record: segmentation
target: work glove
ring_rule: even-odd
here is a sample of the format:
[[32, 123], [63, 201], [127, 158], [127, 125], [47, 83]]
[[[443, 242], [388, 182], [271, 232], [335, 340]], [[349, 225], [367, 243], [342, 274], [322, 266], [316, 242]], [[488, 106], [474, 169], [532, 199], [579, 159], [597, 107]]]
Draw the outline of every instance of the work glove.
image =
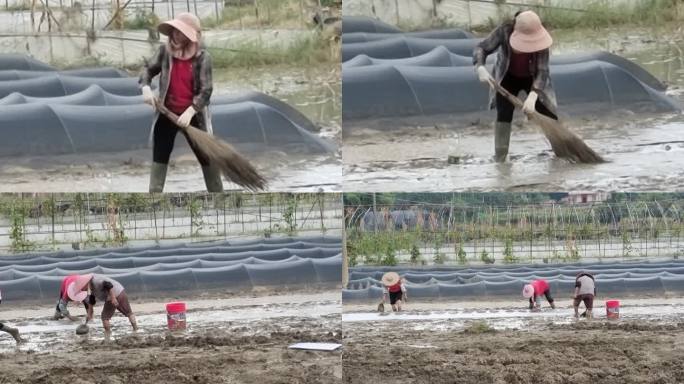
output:
[[143, 102], [151, 105], [154, 106], [154, 94], [150, 87], [151, 86], [143, 86], [142, 89]]
[[476, 68], [476, 69], [478, 77], [480, 82], [487, 83], [494, 80], [485, 66], [481, 65]]
[[180, 115], [177, 121], [178, 125], [185, 128], [189, 127], [190, 123], [192, 119], [196, 113], [196, 110], [191, 106], [190, 106]]
[[527, 113], [531, 113], [535, 111], [535, 107], [537, 100], [538, 96], [536, 92], [535, 91], [531, 91], [528, 95], [523, 105], [523, 112]]

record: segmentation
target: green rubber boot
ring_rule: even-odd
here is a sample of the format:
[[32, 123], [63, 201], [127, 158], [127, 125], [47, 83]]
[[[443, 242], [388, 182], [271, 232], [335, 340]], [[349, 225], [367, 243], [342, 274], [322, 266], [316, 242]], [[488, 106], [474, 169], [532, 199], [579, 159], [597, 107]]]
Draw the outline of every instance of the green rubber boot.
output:
[[206, 187], [208, 192], [213, 193], [219, 193], [224, 191], [220, 173], [218, 169], [215, 167], [210, 166], [206, 167], [203, 166], [202, 169]]
[[508, 154], [511, 132], [511, 123], [501, 122], [495, 122], [495, 160], [498, 162], [505, 162], [506, 158]]
[[24, 341], [20, 336], [18, 329], [2, 324], [0, 324], [0, 331], [2, 331], [6, 332], [12, 336], [15, 340], [17, 344], [21, 343]]
[[151, 171], [149, 189], [149, 193], [159, 193], [163, 192], [168, 166], [168, 164], [165, 164], [153, 162], [151, 167]]

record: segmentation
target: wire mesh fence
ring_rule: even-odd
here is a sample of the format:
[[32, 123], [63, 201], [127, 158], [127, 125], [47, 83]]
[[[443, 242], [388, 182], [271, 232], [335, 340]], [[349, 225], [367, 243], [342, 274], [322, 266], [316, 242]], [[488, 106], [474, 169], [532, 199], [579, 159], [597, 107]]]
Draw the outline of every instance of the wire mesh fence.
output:
[[161, 39], [155, 27], [162, 21], [170, 19], [182, 12], [191, 12], [197, 14], [204, 30], [203, 39], [206, 46], [214, 49], [243, 51], [251, 49], [258, 54], [263, 47], [276, 47], [283, 49], [310, 39], [316, 27], [324, 28], [324, 21], [338, 16], [338, 8], [326, 6], [332, 1], [302, 0], [121, 0], [82, 2], [71, 0], [6, 0], [4, 10], [0, 4], [0, 52], [26, 53], [38, 59], [61, 66], [108, 65], [140, 67], [143, 57], [149, 57]]
[[500, 206], [495, 205], [423, 204], [401, 205], [345, 206], [345, 220], [348, 237], [348, 249], [351, 263], [372, 264], [420, 263], [427, 264], [505, 263], [528, 262], [570, 262], [661, 257], [676, 258], [684, 254], [683, 224], [684, 200], [656, 200], [630, 202], [575, 204], [556, 203]]
[[121, 246], [140, 241], [159, 241], [169, 239], [185, 239], [189, 241], [251, 236], [267, 236], [281, 234], [324, 233], [343, 230], [343, 212], [340, 194], [235, 194], [222, 195], [200, 194], [78, 194], [56, 195], [0, 195], [0, 252], [9, 253], [70, 248], [76, 249], [112, 246]]

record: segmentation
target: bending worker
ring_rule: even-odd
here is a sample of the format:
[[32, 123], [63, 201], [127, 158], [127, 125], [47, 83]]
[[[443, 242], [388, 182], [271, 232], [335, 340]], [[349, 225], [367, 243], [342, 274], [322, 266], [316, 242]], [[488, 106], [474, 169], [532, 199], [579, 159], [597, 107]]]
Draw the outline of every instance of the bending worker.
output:
[[538, 279], [531, 282], [523, 287], [523, 296], [529, 300], [529, 309], [535, 311], [539, 311], [541, 308], [541, 296], [545, 296], [546, 299], [551, 307], [555, 309], [554, 299], [552, 297], [550, 293], [550, 287], [547, 281], [542, 279]]
[[405, 285], [403, 279], [395, 272], [386, 272], [381, 279], [384, 286], [383, 293], [383, 304], [386, 300], [388, 295], [393, 312], [398, 312], [402, 310], [402, 301], [405, 302], [407, 298]]
[[595, 279], [594, 276], [586, 272], [580, 272], [576, 277], [573, 306], [574, 306], [574, 314], [575, 318], [579, 318], [579, 306], [581, 302], [584, 302], [586, 310], [586, 316], [588, 320], [592, 318], [593, 303], [596, 293]]

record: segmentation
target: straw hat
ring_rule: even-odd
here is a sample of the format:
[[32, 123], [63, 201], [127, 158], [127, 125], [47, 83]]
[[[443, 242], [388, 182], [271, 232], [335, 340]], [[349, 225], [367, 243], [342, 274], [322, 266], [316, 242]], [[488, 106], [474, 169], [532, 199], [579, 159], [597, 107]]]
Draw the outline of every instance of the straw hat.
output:
[[538, 15], [532, 11], [526, 11], [519, 14], [516, 18], [514, 30], [510, 38], [510, 44], [513, 49], [520, 52], [527, 53], [537, 52], [549, 48], [552, 44], [553, 40], [548, 31], [544, 28]]
[[531, 298], [534, 294], [534, 287], [530, 284], [526, 284], [523, 288], [522, 295], [526, 298]]
[[162, 34], [170, 36], [173, 29], [177, 29], [192, 42], [198, 42], [199, 38], [199, 33], [201, 30], [200, 21], [198, 17], [190, 13], [185, 12], [179, 14], [172, 20], [161, 23], [158, 27], [158, 31]]
[[392, 286], [397, 284], [400, 280], [400, 276], [395, 272], [386, 272], [382, 277], [382, 283], [386, 286]]
[[77, 302], [81, 302], [85, 300], [87, 296], [87, 291], [82, 290], [85, 288], [92, 278], [94, 274], [86, 274], [84, 275], [80, 275], [72, 282], [68, 285], [67, 290], [67, 295], [70, 300]]

